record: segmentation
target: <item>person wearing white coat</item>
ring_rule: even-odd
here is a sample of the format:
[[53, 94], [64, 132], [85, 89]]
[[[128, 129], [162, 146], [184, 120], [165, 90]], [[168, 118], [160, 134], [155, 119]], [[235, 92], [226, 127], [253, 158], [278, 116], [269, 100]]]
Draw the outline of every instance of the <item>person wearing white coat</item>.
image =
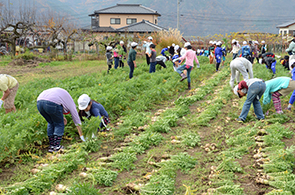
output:
[[[239, 76], [240, 72], [242, 74], [245, 81], [249, 79], [250, 78], [248, 77], [253, 78], [253, 76], [252, 63], [248, 60], [246, 58], [240, 57], [238, 58], [234, 58], [236, 59], [232, 60], [230, 64], [231, 72], [230, 86], [233, 88], [234, 86], [234, 81], [236, 77], [237, 84], [239, 81]], [[249, 77], [248, 75], [249, 72]]]

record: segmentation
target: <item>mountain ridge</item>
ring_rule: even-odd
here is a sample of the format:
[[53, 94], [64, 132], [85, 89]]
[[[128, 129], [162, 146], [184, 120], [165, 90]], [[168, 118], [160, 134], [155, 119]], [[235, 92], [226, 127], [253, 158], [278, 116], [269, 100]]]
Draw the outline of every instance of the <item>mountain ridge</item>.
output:
[[[271, 0], [213, 0], [200, 0], [196, 1], [190, 0], [183, 0], [180, 4], [180, 31], [186, 36], [203, 36], [217, 34], [223, 34], [232, 32], [251, 31], [274, 33], [278, 33], [276, 26], [295, 18], [295, 17], [292, 13], [295, 6], [295, 1], [279, 0], [281, 1]], [[72, 21], [78, 22], [81, 27], [90, 25], [90, 18], [88, 15], [94, 12], [94, 11], [116, 5], [118, 3], [137, 3], [155, 10], [161, 14], [159, 21], [159, 25], [168, 28], [176, 28], [177, 14], [177, 0], [104, 0], [23, 0], [35, 5], [39, 10], [44, 11], [50, 9], [70, 15], [69, 20]]]

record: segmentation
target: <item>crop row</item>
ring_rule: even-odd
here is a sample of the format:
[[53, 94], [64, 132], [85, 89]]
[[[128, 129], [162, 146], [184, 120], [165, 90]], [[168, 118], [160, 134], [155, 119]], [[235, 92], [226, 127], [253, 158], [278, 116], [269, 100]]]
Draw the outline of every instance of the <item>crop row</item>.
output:
[[[116, 117], [133, 115], [137, 112], [145, 111], [151, 108], [156, 104], [161, 104], [163, 101], [168, 100], [176, 95], [181, 91], [184, 90], [184, 86], [180, 83], [178, 75], [167, 68], [154, 74], [148, 74], [146, 65], [136, 69], [135, 78], [126, 82], [127, 78], [127, 68], [114, 71], [107, 75], [105, 74], [100, 75], [96, 74], [88, 75], [77, 77], [69, 78], [62, 80], [44, 79], [32, 82], [20, 87], [16, 100], [16, 105], [19, 109], [17, 113], [4, 115], [0, 118], [0, 138], [2, 141], [0, 148], [1, 152], [0, 157], [0, 162], [8, 162], [13, 163], [18, 159], [20, 152], [31, 150], [36, 145], [42, 145], [46, 137], [46, 129], [47, 123], [38, 112], [36, 106], [36, 100], [38, 95], [44, 90], [53, 87], [60, 87], [68, 90], [75, 101], [81, 94], [86, 93], [93, 99], [98, 101], [105, 107], [112, 119], [118, 118]], [[202, 79], [204, 75], [208, 75], [212, 67], [203, 66], [192, 74], [198, 79]], [[70, 136], [76, 136], [76, 132], [72, 120], [68, 118], [69, 123], [65, 129], [65, 133]]]

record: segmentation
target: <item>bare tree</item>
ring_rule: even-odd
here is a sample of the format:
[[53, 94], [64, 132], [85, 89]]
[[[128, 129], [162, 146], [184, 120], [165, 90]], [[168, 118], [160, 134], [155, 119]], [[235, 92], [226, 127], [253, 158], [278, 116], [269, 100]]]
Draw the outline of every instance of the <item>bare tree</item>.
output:
[[22, 1], [17, 2], [19, 3], [18, 10], [16, 9], [10, 9], [10, 4], [5, 4], [3, 0], [0, 3], [0, 42], [9, 44], [11, 47], [11, 53], [14, 57], [15, 55], [16, 47], [16, 43], [18, 39], [24, 36], [27, 32], [31, 30], [34, 25], [36, 17], [36, 12], [33, 7], [27, 4], [25, 6]]

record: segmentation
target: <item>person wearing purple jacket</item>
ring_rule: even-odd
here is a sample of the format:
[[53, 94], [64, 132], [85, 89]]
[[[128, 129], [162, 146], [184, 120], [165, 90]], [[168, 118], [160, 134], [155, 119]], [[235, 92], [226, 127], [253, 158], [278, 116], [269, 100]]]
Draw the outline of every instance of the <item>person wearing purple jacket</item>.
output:
[[47, 130], [48, 137], [49, 141], [49, 152], [57, 152], [65, 147], [60, 145], [64, 132], [64, 128], [67, 123], [66, 118], [62, 115], [71, 114], [72, 118], [77, 128], [79, 134], [82, 141], [85, 141], [83, 134], [82, 135], [81, 122], [74, 101], [70, 95], [67, 91], [61, 88], [55, 87], [57, 88], [51, 88], [44, 91], [38, 96], [37, 101], [37, 106], [38, 110], [48, 123]]

